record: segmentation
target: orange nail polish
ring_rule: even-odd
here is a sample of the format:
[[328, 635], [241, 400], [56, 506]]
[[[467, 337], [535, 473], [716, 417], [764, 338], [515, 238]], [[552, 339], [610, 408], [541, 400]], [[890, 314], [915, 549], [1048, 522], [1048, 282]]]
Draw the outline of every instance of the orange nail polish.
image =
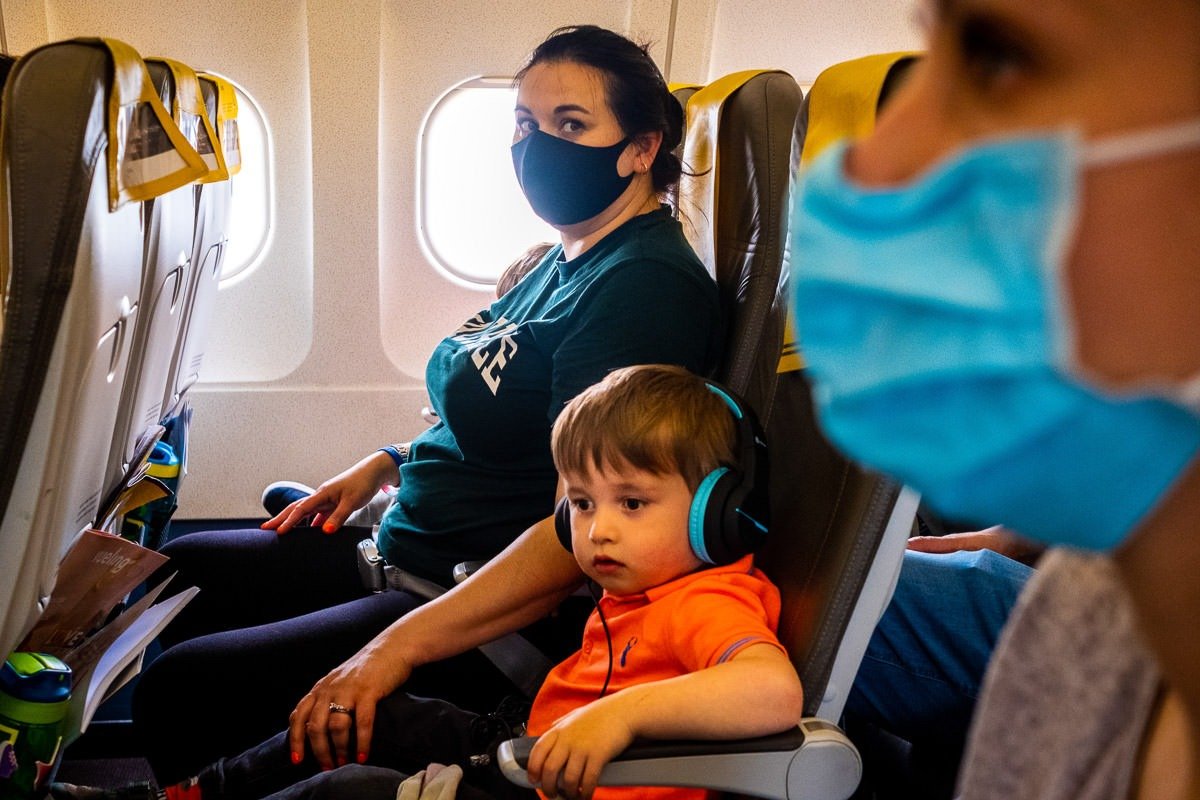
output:
[[294, 751], [290, 752], [290, 758], [293, 765], [299, 765], [303, 759], [303, 757], [301, 753]]
[[336, 530], [332, 523], [326, 523], [323, 527], [323, 531], [328, 534], [332, 533]]

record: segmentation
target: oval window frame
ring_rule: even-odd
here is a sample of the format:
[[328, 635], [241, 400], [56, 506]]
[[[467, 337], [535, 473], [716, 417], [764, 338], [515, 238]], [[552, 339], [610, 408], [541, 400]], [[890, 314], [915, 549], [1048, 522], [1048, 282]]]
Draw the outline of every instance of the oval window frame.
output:
[[[438, 176], [438, 165], [431, 156], [432, 145], [439, 133], [438, 124], [454, 120], [441, 120], [438, 116], [454, 108], [468, 92], [504, 90], [516, 99], [512, 77], [476, 76], [452, 85], [435, 100], [423, 118], [418, 136], [416, 175], [416, 222], [419, 246], [428, 260], [442, 276], [456, 284], [475, 289], [494, 288], [498, 279], [511, 262], [520, 258], [527, 248], [541, 241], [558, 241], [559, 235], [555, 229], [535, 216], [528, 207], [511, 171], [511, 160], [488, 157], [488, 166], [494, 175], [509, 174], [512, 181], [501, 179], [495, 184], [501, 189], [490, 197], [476, 200], [485, 208], [523, 208], [528, 212], [513, 216], [528, 223], [528, 236], [514, 236], [509, 243], [489, 246], [487, 257], [468, 268], [448, 253], [451, 248], [441, 242], [435, 215], [445, 213], [451, 218], [456, 204], [454, 198], [462, 196], [461, 187], [457, 195], [452, 188], [447, 202], [448, 212], [433, 206], [431, 199]], [[510, 103], [505, 105], [504, 127], [511, 131], [513, 124]], [[513, 227], [497, 223], [496, 227], [501, 237]], [[447, 226], [447, 235], [457, 240], [450, 231], [461, 235], [461, 226], [454, 228]], [[491, 241], [487, 232], [478, 233], [481, 240]], [[468, 213], [458, 217], [465, 222], [472, 218]], [[512, 137], [504, 137], [505, 150]], [[489, 212], [481, 211], [481, 217]]]

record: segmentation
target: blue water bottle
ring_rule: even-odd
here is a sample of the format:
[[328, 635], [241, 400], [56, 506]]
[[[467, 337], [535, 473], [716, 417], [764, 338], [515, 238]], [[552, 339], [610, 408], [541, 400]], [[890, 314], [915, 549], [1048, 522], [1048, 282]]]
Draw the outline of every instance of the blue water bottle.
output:
[[0, 800], [29, 800], [41, 796], [52, 777], [60, 757], [64, 721], [69, 705], [72, 678], [70, 668], [58, 658], [48, 654], [19, 652], [11, 654], [0, 669]]
[[180, 459], [169, 444], [161, 441], [156, 444], [148, 461], [147, 474], [161, 481], [171, 492], [168, 496], [152, 502], [131, 511], [125, 518], [124, 535], [148, 548], [158, 550], [165, 542], [167, 527], [177, 506], [176, 493], [178, 488], [181, 469]]

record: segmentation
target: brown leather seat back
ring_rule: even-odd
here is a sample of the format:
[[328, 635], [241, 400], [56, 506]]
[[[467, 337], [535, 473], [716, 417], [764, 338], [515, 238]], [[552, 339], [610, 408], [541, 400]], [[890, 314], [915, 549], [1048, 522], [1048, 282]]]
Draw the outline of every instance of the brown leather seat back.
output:
[[[916, 510], [917, 496], [891, 479], [858, 466], [831, 446], [820, 430], [802, 360], [790, 329], [783, 349], [774, 406], [766, 429], [771, 448], [772, 533], [759, 562], [781, 588], [785, 602], [779, 631], [805, 686], [805, 714], [837, 721], [873, 629], [890, 598]], [[861, 134], [872, 127], [879, 93], [891, 70], [908, 54], [874, 56], [831, 67], [818, 78], [798, 115], [791, 157], [794, 172], [811, 157], [813, 148], [834, 140], [837, 129], [845, 135]], [[784, 258], [782, 284], [787, 285], [792, 269], [803, 269], [788, 249]]]
[[786, 297], [779, 292], [788, 205], [789, 161], [792, 133], [803, 93], [792, 77], [785, 72], [768, 70], [734, 73], [697, 90], [687, 102], [684, 154], [685, 175], [680, 188], [680, 211], [690, 241], [718, 283], [726, 319], [725, 355], [715, 377], [742, 396], [765, 423], [769, 417], [776, 376], [775, 367], [786, 315]]

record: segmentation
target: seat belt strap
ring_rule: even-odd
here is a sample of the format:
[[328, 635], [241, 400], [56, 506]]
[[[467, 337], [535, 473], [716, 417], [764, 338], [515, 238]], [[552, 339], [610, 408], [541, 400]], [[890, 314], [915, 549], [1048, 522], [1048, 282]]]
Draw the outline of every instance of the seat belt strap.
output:
[[[527, 697], [533, 698], [553, 665], [546, 656], [524, 637], [516, 633], [511, 633], [479, 646], [480, 651]], [[445, 593], [446, 589], [438, 584], [411, 574], [395, 566], [389, 565], [383, 567], [388, 586], [394, 590], [406, 591], [429, 601]]]

